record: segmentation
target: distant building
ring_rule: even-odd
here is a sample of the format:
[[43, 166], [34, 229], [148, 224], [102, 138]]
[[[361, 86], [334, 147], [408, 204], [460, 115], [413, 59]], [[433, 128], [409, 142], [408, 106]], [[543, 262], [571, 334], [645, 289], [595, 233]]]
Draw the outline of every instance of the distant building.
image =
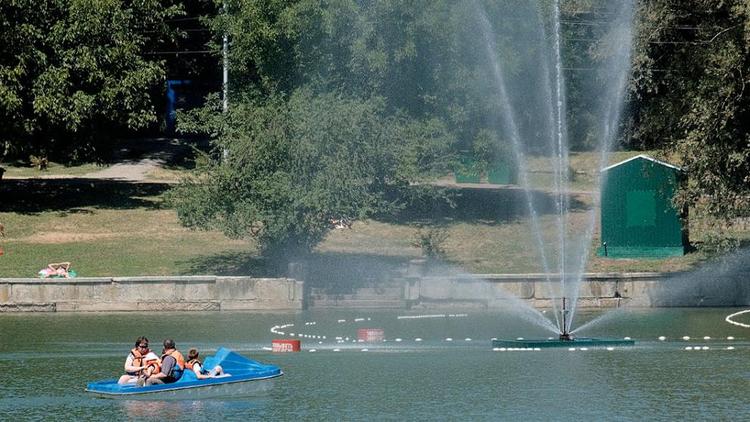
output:
[[671, 201], [680, 184], [685, 178], [684, 172], [676, 166], [657, 160], [645, 155], [639, 155], [632, 158], [602, 169], [603, 182], [601, 200], [601, 244], [598, 250], [598, 255], [616, 258], [637, 257], [648, 257], [659, 258], [685, 255], [689, 245], [687, 225], [687, 210], [676, 210]]

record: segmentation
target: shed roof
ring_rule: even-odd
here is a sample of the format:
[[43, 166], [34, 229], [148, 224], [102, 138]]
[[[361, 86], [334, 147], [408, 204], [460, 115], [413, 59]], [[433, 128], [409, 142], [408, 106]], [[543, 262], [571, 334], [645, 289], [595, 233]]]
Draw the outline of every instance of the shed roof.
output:
[[682, 171], [682, 169], [678, 167], [673, 165], [653, 158], [649, 156], [644, 154], [638, 155], [614, 164], [600, 170], [603, 172], [637, 159], [645, 159], [664, 166], [675, 169], [675, 170]]

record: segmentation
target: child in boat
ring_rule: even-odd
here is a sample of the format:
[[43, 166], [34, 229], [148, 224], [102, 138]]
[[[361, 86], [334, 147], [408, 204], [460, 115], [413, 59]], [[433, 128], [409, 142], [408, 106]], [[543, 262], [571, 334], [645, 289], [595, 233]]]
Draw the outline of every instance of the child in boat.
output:
[[230, 375], [225, 373], [224, 373], [221, 366], [217, 365], [209, 371], [204, 368], [201, 361], [198, 359], [199, 353], [196, 348], [191, 348], [188, 353], [186, 365], [186, 368], [193, 371], [198, 379], [204, 379], [226, 377]]

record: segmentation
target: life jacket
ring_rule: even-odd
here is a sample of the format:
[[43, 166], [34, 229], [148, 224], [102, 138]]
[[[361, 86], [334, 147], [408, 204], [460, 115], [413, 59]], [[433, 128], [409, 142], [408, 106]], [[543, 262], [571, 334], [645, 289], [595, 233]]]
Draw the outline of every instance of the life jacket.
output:
[[182, 354], [175, 349], [170, 352], [163, 354], [161, 360], [162, 358], [162, 362], [166, 356], [172, 356], [176, 361], [176, 365], [173, 369], [171, 374], [165, 374], [175, 379], [179, 379], [182, 375], [185, 368], [185, 360]]
[[142, 366], [143, 359], [144, 355], [141, 354], [138, 350], [138, 348], [133, 348], [130, 352], [133, 356], [133, 360], [132, 362], [133, 366], [138, 366], [138, 367]]
[[145, 362], [145, 371], [149, 374], [156, 374], [160, 372], [161, 367], [161, 363], [159, 359], [150, 359], [146, 361]]
[[193, 367], [196, 363], [201, 366], [202, 369], [203, 365], [201, 361], [199, 359], [195, 358], [196, 359], [192, 359], [186, 362], [185, 367], [190, 370], [193, 370]]
[[[143, 366], [143, 360], [145, 356], [141, 354], [138, 348], [133, 348], [130, 352], [133, 357], [132, 364], [134, 366], [139, 367]], [[128, 374], [132, 375], [136, 375], [141, 371], [138, 371], [134, 372], [128, 372]]]

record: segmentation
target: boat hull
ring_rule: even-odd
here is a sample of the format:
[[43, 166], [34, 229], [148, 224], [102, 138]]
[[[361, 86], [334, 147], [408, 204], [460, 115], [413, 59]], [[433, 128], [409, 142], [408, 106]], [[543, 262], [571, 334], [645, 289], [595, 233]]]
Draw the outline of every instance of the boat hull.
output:
[[133, 391], [123, 392], [113, 392], [99, 391], [87, 387], [86, 391], [98, 397], [105, 398], [111, 398], [133, 400], [196, 400], [222, 398], [228, 398], [245, 397], [264, 394], [272, 388], [275, 380], [284, 373], [269, 378], [234, 381], [216, 384], [211, 384], [200, 386], [180, 386], [170, 389], [165, 389], [157, 391], [143, 391], [143, 389], [133, 389]]
[[258, 362], [225, 348], [220, 348], [215, 355], [207, 357], [203, 366], [210, 369], [220, 365], [223, 369], [224, 376], [200, 379], [191, 370], [186, 370], [178, 380], [172, 383], [141, 386], [132, 383], [120, 385], [117, 379], [106, 380], [89, 383], [85, 391], [100, 397], [153, 400], [195, 400], [199, 399], [239, 397], [257, 394], [268, 391], [272, 386], [275, 379], [284, 374], [279, 367]]

